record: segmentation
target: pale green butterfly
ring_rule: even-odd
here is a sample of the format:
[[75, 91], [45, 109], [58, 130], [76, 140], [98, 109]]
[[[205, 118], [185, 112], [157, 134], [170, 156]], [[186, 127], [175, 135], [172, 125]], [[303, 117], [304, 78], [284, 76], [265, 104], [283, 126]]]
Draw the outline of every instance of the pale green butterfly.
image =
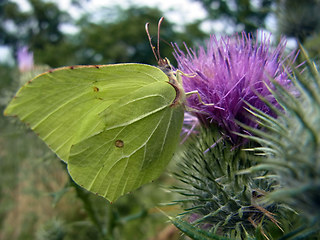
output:
[[[160, 57], [158, 39], [158, 58], [155, 52], [148, 32], [150, 44], [159, 64], [159, 68], [153, 66], [141, 64], [122, 64], [91, 66], [78, 66], [61, 68], [49, 71], [38, 76], [23, 86], [5, 109], [4, 115], [18, 116], [20, 120], [28, 124], [51, 149], [67, 164], [69, 173], [74, 181], [86, 189], [104, 197], [110, 201], [114, 201], [120, 196], [141, 186], [159, 177], [175, 152], [183, 122], [185, 93], [172, 70], [169, 61]], [[162, 19], [161, 17], [158, 27], [158, 36]]]

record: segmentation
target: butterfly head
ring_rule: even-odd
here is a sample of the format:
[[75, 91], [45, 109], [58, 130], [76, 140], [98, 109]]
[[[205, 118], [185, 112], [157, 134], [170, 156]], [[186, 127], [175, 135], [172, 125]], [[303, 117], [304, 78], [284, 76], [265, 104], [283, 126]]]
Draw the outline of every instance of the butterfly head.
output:
[[184, 90], [181, 83], [180, 82], [177, 78], [176, 73], [173, 69], [168, 58], [163, 58], [161, 57], [159, 47], [160, 49], [160, 31], [161, 23], [163, 22], [164, 18], [165, 17], [161, 17], [158, 23], [158, 26], [157, 47], [154, 47], [152, 43], [150, 34], [149, 33], [149, 28], [148, 30], [149, 23], [146, 23], [145, 28], [151, 48], [154, 55], [156, 59], [158, 64], [158, 68], [162, 70], [167, 76], [170, 84], [174, 87], [177, 93], [176, 99], [172, 105], [174, 106], [176, 105], [180, 105], [185, 102], [185, 95]]
[[160, 58], [158, 61], [158, 68], [160, 68], [164, 73], [168, 75], [171, 72], [173, 72], [173, 70], [169, 60], [166, 58]]

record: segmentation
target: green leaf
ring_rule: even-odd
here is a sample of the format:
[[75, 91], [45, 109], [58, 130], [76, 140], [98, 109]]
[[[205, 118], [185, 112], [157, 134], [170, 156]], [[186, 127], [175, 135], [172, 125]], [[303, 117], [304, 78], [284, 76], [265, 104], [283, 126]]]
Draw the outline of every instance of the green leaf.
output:
[[199, 227], [195, 226], [190, 223], [183, 220], [179, 218], [175, 218], [169, 217], [172, 223], [185, 234], [191, 238], [195, 240], [232, 240], [232, 239], [217, 235], [207, 230], [202, 229]]

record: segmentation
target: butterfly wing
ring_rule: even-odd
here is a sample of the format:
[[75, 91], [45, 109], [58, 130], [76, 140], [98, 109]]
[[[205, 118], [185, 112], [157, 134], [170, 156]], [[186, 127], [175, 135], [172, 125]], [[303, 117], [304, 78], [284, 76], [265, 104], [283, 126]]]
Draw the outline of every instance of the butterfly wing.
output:
[[105, 129], [101, 132], [82, 141], [76, 144], [71, 148], [71, 152], [68, 164], [68, 170], [73, 179], [81, 186], [106, 198], [111, 201], [113, 201], [122, 195], [137, 188], [143, 184], [151, 181], [159, 176], [170, 161], [178, 143], [183, 121], [183, 108], [180, 106], [171, 106], [176, 96], [176, 92], [174, 88], [166, 82], [157, 82], [145, 86], [120, 99], [112, 104], [104, 111], [100, 114], [105, 124]]
[[98, 115], [113, 103], [121, 98], [142, 87], [155, 82], [162, 82], [167, 81], [166, 75], [160, 70], [152, 66], [140, 64], [114, 64], [116, 65], [94, 66], [83, 66], [60, 68], [40, 75], [29, 82], [21, 88], [5, 110], [4, 114], [18, 116], [21, 120], [29, 125], [63, 161], [68, 162], [70, 149], [72, 145], [84, 139], [105, 129], [105, 121]]

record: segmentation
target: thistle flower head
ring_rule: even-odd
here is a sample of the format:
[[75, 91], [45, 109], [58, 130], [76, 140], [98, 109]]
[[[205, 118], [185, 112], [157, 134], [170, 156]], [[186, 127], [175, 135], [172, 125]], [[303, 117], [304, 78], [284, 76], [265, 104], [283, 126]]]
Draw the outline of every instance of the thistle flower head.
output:
[[285, 86], [290, 84], [286, 73], [283, 56], [286, 43], [283, 39], [275, 49], [271, 50], [270, 35], [263, 34], [260, 44], [252, 39], [251, 35], [243, 32], [241, 35], [235, 35], [232, 37], [222, 37], [218, 40], [215, 36], [211, 36], [206, 49], [199, 47], [197, 51], [187, 48], [185, 54], [176, 44], [174, 55], [177, 60], [179, 70], [186, 74], [196, 74], [195, 76], [189, 77], [182, 74], [183, 86], [186, 92], [197, 90], [203, 102], [211, 105], [204, 105], [195, 94], [190, 96], [187, 100], [188, 106], [199, 111], [195, 113], [203, 124], [207, 125], [213, 122], [223, 129], [226, 134], [234, 140], [238, 137], [233, 133], [243, 131], [236, 121], [238, 121], [250, 126], [257, 126], [257, 123], [251, 120], [246, 109], [246, 102], [268, 114], [273, 114], [268, 107], [259, 97], [259, 95], [265, 98], [271, 103], [277, 105], [276, 101], [268, 89], [266, 85], [270, 85], [270, 78], [274, 79], [280, 84]]
[[32, 70], [34, 65], [33, 57], [33, 53], [28, 51], [28, 49], [25, 45], [24, 47], [19, 48], [17, 52], [17, 58], [19, 70], [21, 72], [26, 72]]

